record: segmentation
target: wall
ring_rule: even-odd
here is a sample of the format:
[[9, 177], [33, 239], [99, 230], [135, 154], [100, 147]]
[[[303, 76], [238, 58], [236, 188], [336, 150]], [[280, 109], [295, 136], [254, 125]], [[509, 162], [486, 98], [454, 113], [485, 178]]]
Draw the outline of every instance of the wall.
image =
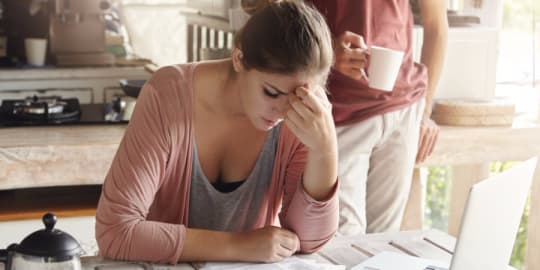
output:
[[[476, 27], [452, 27], [449, 29], [448, 42], [444, 67], [435, 95], [435, 99], [462, 98], [469, 98], [487, 100], [495, 98], [496, 76], [496, 67], [498, 52], [498, 42], [499, 32], [496, 28], [478, 26]], [[413, 32], [414, 44], [414, 57], [415, 61], [419, 62], [421, 53], [423, 37], [423, 32], [421, 27], [415, 27]]]
[[233, 4], [238, 5], [240, 0], [123, 0], [119, 2], [122, 19], [126, 26], [133, 49], [134, 53], [142, 57], [150, 59], [160, 66], [187, 62], [187, 28], [186, 19], [180, 14], [183, 12], [195, 12], [200, 11], [204, 14], [227, 18], [229, 9]]

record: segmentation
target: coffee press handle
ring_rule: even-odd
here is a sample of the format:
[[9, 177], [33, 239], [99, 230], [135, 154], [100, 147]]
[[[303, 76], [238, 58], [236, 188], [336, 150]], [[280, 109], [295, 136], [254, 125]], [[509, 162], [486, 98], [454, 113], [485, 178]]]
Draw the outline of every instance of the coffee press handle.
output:
[[10, 270], [11, 268], [10, 250], [9, 248], [7, 249], [1, 249], [0, 252], [0, 263], [3, 264], [4, 270]]
[[13, 251], [17, 248], [17, 244], [13, 243], [14, 244], [10, 244], [7, 249], [0, 249], [0, 263], [3, 263], [4, 265], [4, 270], [10, 270], [12, 261], [11, 260], [11, 256], [13, 255]]
[[6, 249], [1, 249], [0, 252], [0, 262], [1, 262], [5, 265], [7, 265], [8, 254], [8, 250]]

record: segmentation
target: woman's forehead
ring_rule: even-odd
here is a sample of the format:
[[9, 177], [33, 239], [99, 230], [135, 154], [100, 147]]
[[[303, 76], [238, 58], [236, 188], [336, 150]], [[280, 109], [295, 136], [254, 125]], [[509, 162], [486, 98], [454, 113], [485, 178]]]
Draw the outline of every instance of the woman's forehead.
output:
[[308, 87], [318, 83], [322, 79], [322, 75], [318, 75], [303, 73], [283, 74], [260, 72], [259, 77], [264, 83], [270, 84], [282, 91], [289, 91], [293, 90], [297, 87], [302, 86], [306, 86]]

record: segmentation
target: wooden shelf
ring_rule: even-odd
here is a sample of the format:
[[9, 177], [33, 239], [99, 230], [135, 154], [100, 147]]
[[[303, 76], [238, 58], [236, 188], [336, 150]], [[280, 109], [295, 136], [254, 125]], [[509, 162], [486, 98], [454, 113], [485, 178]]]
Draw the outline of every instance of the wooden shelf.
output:
[[20, 220], [29, 219], [40, 219], [45, 213], [49, 212], [53, 213], [58, 217], [94, 216], [101, 191], [101, 185], [89, 185], [87, 186], [65, 186], [59, 187], [37, 188], [6, 190], [0, 191], [0, 221]]

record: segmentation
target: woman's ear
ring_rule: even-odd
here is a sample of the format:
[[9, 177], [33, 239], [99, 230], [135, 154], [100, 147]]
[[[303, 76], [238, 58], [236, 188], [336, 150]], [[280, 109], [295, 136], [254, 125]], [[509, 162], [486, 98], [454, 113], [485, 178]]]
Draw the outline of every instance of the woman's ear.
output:
[[233, 66], [235, 71], [238, 72], [244, 71], [243, 59], [243, 55], [242, 51], [238, 48], [234, 48], [232, 54], [232, 60]]

